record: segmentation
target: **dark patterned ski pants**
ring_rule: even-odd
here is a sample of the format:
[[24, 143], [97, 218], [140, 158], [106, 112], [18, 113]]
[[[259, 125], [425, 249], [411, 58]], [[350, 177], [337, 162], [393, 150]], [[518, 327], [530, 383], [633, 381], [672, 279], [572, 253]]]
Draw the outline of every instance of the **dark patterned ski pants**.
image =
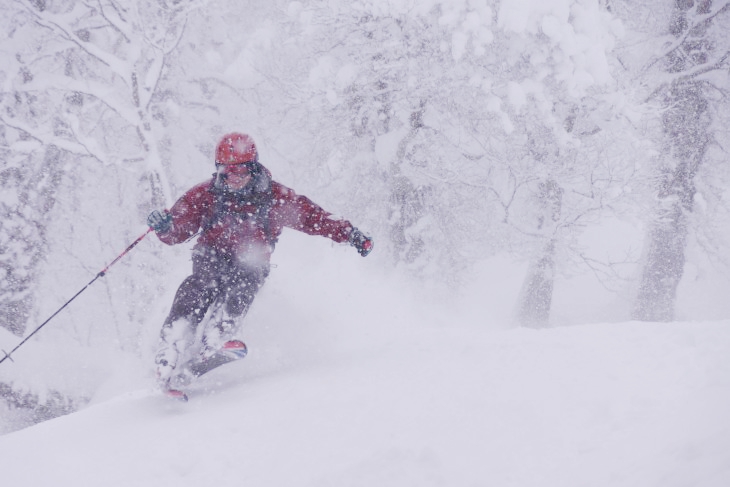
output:
[[193, 250], [193, 271], [178, 288], [169, 314], [162, 327], [160, 346], [155, 360], [158, 365], [158, 377], [162, 380], [168, 379], [179, 362], [192, 359], [198, 350], [189, 350], [195, 341], [199, 326], [207, 314], [209, 318], [204, 324], [205, 328], [202, 332], [201, 355], [213, 353], [227, 339], [236, 332], [236, 321], [243, 318], [268, 275], [269, 270], [268, 263], [264, 266], [253, 267], [249, 264], [245, 264], [213, 249], [203, 247]]

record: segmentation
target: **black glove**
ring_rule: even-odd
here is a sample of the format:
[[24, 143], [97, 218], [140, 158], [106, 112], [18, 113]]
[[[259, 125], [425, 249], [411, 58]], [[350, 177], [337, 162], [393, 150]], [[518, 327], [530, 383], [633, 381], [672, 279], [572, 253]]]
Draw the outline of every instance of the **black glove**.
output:
[[172, 225], [172, 215], [166, 210], [161, 211], [155, 210], [147, 217], [147, 222], [148, 226], [158, 233], [166, 233], [171, 229]]
[[365, 257], [372, 251], [373, 247], [373, 240], [369, 237], [365, 235], [360, 231], [356, 228], [352, 228], [351, 232], [348, 238], [348, 242], [357, 249], [361, 256]]

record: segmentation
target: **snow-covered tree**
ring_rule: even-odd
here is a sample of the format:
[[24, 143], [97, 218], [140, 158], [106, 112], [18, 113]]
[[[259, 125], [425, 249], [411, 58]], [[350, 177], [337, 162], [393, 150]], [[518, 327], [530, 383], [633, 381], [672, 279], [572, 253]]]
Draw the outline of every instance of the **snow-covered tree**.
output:
[[654, 204], [648, 224], [643, 263], [638, 292], [633, 311], [633, 318], [648, 321], [671, 321], [674, 317], [674, 306], [677, 288], [683, 276], [688, 242], [696, 203], [698, 181], [702, 171], [720, 177], [718, 169], [726, 164], [726, 152], [707, 157], [712, 145], [723, 144], [721, 133], [726, 131], [726, 126], [718, 124], [727, 108], [729, 83], [727, 73], [730, 62], [730, 39], [727, 34], [730, 27], [730, 2], [674, 0], [672, 4], [668, 28], [663, 38], [666, 42], [645, 67], [645, 75], [653, 89], [648, 101], [657, 107], [656, 117], [660, 119], [662, 150], [653, 167], [654, 191]]
[[553, 283], [560, 268], [567, 268], [572, 260], [580, 261], [582, 256], [574, 241], [584, 226], [594, 223], [619, 196], [632, 171], [631, 160], [625, 160], [608, 150], [613, 138], [607, 131], [616, 124], [615, 94], [618, 86], [612, 72], [611, 52], [621, 31], [620, 25], [598, 2], [580, 1], [569, 4], [518, 2], [503, 3], [498, 13], [499, 32], [496, 41], [502, 48], [505, 75], [502, 82], [500, 109], [507, 121], [505, 128], [510, 137], [504, 152], [503, 172], [508, 172], [507, 184], [495, 189], [504, 205], [509, 202], [512, 212], [509, 222], [519, 236], [517, 240], [531, 261], [516, 312], [516, 321], [527, 326], [543, 326], [547, 324], [551, 307]]
[[[118, 231], [108, 232], [109, 241], [121, 245], [125, 232], [151, 207], [164, 207], [171, 201], [170, 186], [160, 151], [161, 131], [159, 104], [164, 101], [161, 83], [170, 55], [177, 47], [184, 30], [186, 18], [196, 2], [106, 1], [96, 2], [15, 0], [3, 6], [5, 31], [8, 35], [1, 48], [3, 58], [0, 124], [3, 130], [4, 163], [2, 169], [17, 196], [5, 204], [1, 237], [8, 250], [4, 264], [10, 277], [1, 303], [4, 326], [19, 334], [24, 329], [32, 296], [33, 275], [39, 274], [38, 263], [49, 250], [44, 235], [48, 232], [49, 216], [59, 196], [67, 203], [59, 212], [87, 211], [89, 207], [69, 206], [68, 202], [95, 200], [78, 178], [81, 171], [94, 176], [104, 187], [107, 219]], [[78, 215], [71, 221], [82, 222], [86, 216]], [[113, 173], [116, 183], [104, 183]]]

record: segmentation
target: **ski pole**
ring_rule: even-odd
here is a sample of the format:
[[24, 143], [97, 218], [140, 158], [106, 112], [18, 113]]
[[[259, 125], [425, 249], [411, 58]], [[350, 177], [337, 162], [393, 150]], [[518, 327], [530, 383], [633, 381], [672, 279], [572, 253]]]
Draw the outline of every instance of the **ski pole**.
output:
[[104, 276], [110, 267], [112, 266], [130, 251], [150, 233], [154, 229], [150, 228], [140, 236], [109, 264], [103, 269], [88, 283], [39, 326], [24, 339], [12, 350], [8, 353], [3, 350], [4, 356], [0, 361], [1, 363], [8, 359], [12, 360], [11, 355], [44, 326], [77, 297], [99, 278]]

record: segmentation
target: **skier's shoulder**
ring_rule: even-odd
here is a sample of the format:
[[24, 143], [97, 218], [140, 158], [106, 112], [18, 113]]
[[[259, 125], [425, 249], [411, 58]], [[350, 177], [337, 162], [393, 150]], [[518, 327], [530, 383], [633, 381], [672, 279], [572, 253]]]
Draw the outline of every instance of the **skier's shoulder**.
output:
[[298, 195], [292, 189], [276, 181], [272, 180], [271, 183], [271, 195], [275, 202], [279, 199], [282, 204], [285, 201], [290, 200], [296, 197]]
[[194, 186], [187, 191], [185, 193], [182, 198], [191, 203], [204, 201], [213, 199], [212, 188], [213, 190], [213, 184], [212, 180], [207, 180]]

